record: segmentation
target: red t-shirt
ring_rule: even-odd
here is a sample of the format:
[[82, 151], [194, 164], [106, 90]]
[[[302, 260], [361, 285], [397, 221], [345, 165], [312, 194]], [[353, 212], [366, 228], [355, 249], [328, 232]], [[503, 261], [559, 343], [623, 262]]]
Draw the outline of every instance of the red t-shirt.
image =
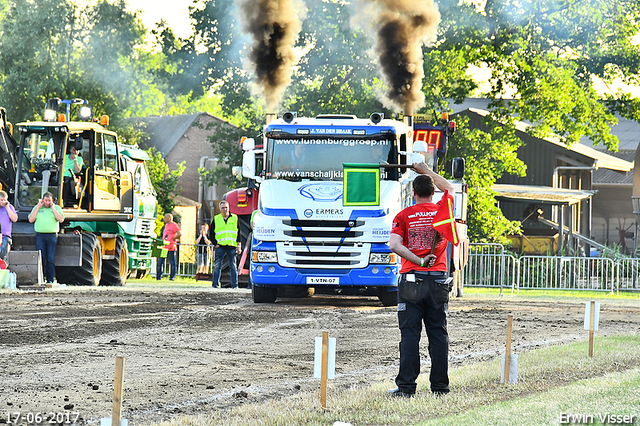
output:
[[177, 251], [177, 244], [175, 238], [176, 235], [180, 230], [179, 226], [174, 222], [169, 222], [171, 223], [166, 224], [163, 233], [163, 240], [170, 242], [164, 248], [170, 251]]
[[[435, 234], [435, 230], [431, 225], [436, 214], [439, 208], [440, 203], [421, 203], [406, 208], [399, 212], [394, 219], [391, 232], [402, 237], [402, 244], [419, 257], [423, 258], [431, 253], [431, 247]], [[405, 273], [411, 271], [447, 271], [446, 254], [447, 241], [441, 236], [440, 236], [434, 252], [436, 256], [436, 262], [431, 268], [427, 267], [425, 258], [425, 266], [421, 267], [401, 257], [401, 268], [400, 273]]]

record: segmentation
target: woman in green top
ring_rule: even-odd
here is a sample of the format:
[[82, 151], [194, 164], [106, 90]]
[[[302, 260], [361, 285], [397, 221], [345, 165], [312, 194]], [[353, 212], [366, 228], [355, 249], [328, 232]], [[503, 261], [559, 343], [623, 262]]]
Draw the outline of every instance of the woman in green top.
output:
[[55, 274], [55, 267], [54, 263], [57, 241], [57, 235], [59, 231], [59, 225], [64, 221], [65, 217], [59, 205], [54, 204], [53, 195], [49, 192], [45, 192], [42, 199], [38, 203], [32, 210], [28, 218], [30, 223], [34, 223], [34, 229], [36, 233], [36, 249], [40, 251], [44, 270], [46, 274], [46, 281], [52, 284]]

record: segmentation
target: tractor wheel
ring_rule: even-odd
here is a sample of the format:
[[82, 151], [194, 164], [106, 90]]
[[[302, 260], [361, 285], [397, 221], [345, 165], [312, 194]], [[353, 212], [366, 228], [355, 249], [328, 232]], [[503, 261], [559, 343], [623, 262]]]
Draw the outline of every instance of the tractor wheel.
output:
[[100, 282], [102, 271], [102, 253], [100, 240], [96, 235], [89, 233], [82, 233], [82, 265], [79, 267], [56, 267], [56, 277], [58, 282], [73, 285], [88, 285], [97, 286]]
[[114, 260], [106, 260], [103, 262], [102, 275], [100, 285], [109, 286], [123, 286], [126, 284], [126, 280], [128, 273], [128, 250], [125, 238], [121, 235], [117, 235], [116, 238]]

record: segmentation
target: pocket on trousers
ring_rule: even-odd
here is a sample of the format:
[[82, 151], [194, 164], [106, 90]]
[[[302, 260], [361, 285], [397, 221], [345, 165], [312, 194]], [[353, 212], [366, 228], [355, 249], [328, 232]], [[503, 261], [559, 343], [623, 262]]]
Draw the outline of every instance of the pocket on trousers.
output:
[[451, 280], [445, 279], [436, 279], [435, 282], [435, 299], [436, 303], [448, 303], [451, 287]]
[[408, 281], [405, 274], [402, 274], [399, 281], [398, 288], [398, 299], [407, 302], [416, 303], [420, 300], [421, 294], [422, 280], [417, 278], [412, 281]]

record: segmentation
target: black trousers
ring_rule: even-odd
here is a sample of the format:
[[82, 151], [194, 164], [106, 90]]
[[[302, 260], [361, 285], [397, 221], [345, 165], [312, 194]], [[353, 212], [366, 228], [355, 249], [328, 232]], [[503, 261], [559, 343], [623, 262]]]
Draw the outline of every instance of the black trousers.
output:
[[396, 384], [401, 391], [412, 394], [416, 392], [416, 380], [420, 372], [420, 359], [419, 346], [422, 329], [422, 323], [424, 323], [428, 340], [428, 349], [431, 360], [430, 383], [432, 393], [449, 393], [448, 364], [448, 351], [449, 339], [447, 329], [447, 319], [449, 291], [445, 281], [445, 272], [440, 275], [428, 275], [418, 272], [415, 276], [415, 282], [407, 282], [407, 274], [402, 274], [399, 284], [398, 301], [398, 315], [399, 327], [401, 332], [399, 373], [396, 378]]
[[65, 176], [63, 180], [63, 194], [64, 206], [67, 207], [72, 206], [77, 203], [78, 197], [75, 190], [76, 186], [75, 181], [73, 177]]

